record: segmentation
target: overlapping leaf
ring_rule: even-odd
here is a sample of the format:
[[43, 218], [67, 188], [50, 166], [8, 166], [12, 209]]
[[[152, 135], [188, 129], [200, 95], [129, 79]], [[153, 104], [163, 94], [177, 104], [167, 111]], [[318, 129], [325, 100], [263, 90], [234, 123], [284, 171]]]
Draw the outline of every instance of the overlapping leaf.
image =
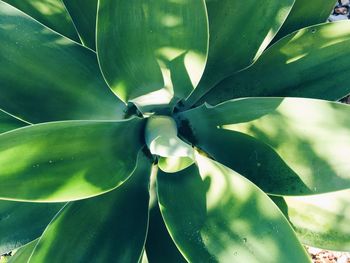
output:
[[310, 0], [306, 1], [300, 0], [296, 0], [294, 5], [289, 14], [286, 20], [283, 24], [281, 28], [276, 35], [273, 40], [274, 42], [292, 32], [308, 26], [326, 22], [335, 4], [335, 0]]
[[165, 262], [172, 263], [185, 263], [186, 261], [183, 257], [171, 238], [167, 229], [164, 223], [158, 204], [154, 204], [156, 205], [150, 210], [150, 219], [148, 231], [147, 236], [146, 247], [147, 256], [150, 262], [155, 263], [161, 263]]
[[262, 4], [258, 3], [254, 0], [239, 1], [225, 0], [207, 0], [206, 3], [208, 13], [209, 25], [209, 50], [208, 59], [205, 71], [197, 89], [191, 95], [185, 104], [192, 105], [202, 96], [216, 84], [224, 78], [250, 65], [263, 52], [275, 35], [285, 20], [295, 0], [266, 1]]
[[22, 247], [17, 250], [13, 256], [9, 259], [8, 263], [19, 263], [28, 262], [29, 259], [38, 241], [38, 239], [36, 239]]
[[29, 124], [1, 110], [0, 111], [0, 133], [1, 133], [14, 129], [22, 127], [26, 125], [28, 125]]
[[144, 121], [137, 119], [117, 122], [73, 121], [39, 124], [8, 132], [0, 135], [0, 199], [43, 201], [67, 201], [85, 198], [100, 194], [115, 188], [126, 180], [134, 169], [136, 162], [136, 156], [141, 147], [140, 136]]
[[25, 120], [34, 123], [57, 120], [88, 119], [120, 119], [122, 115], [122, 104], [118, 99], [108, 88], [99, 70], [95, 53], [56, 33], [14, 8], [0, 1], [0, 42], [1, 46], [0, 61], [0, 108]]
[[83, 44], [91, 49], [95, 50], [95, 38], [96, 24], [97, 6], [98, 0], [62, 0], [70, 15], [72, 19]]
[[350, 231], [349, 227], [350, 215], [350, 202], [349, 198], [350, 194], [350, 189], [333, 193], [312, 196], [290, 197], [273, 197], [273, 199], [283, 212], [293, 226], [300, 240], [305, 244], [331, 250], [342, 251], [350, 251]]
[[[77, 33], [70, 17], [61, 1], [53, 0], [3, 0], [1, 1], [6, 2], [22, 11], [48, 27], [69, 38], [78, 42], [80, 42]], [[2, 10], [5, 6], [0, 6]]]
[[293, 230], [283, 215], [268, 197], [258, 188], [243, 177], [229, 169], [207, 158], [198, 155], [197, 159], [199, 171], [195, 165], [176, 174], [159, 173], [157, 178], [159, 203], [162, 214], [169, 231], [184, 257], [190, 262], [291, 262], [310, 262], [304, 249], [298, 241]]
[[41, 236], [42, 233], [48, 224], [58, 211], [62, 208], [63, 204], [62, 203], [54, 204], [41, 204], [25, 203], [1, 200], [0, 203], [0, 244], [0, 255], [11, 251]]
[[[350, 107], [343, 104], [311, 99], [291, 98], [252, 98], [228, 101], [215, 107], [208, 107], [204, 106], [180, 114], [183, 135], [220, 162], [240, 172], [268, 193], [287, 195], [293, 195], [314, 194], [350, 188], [350, 168], [348, 156], [350, 156]], [[241, 166], [249, 164], [249, 168]]]
[[148, 190], [150, 173], [152, 164], [142, 153], [140, 153], [136, 170], [129, 180], [117, 189], [100, 196], [70, 203], [64, 208], [50, 224], [39, 241], [29, 261], [30, 262], [87, 262], [91, 261], [96, 262], [138, 262], [142, 256], [148, 221], [148, 205], [149, 197]]
[[289, 35], [277, 42], [264, 53], [255, 64], [243, 71], [232, 75], [219, 84], [201, 100], [214, 105], [218, 103], [229, 99], [241, 97], [264, 96], [282, 96], [315, 98], [331, 100], [337, 100], [350, 93], [350, 88], [348, 84], [348, 78], [350, 71], [348, 56], [350, 39], [350, 21], [338, 21], [340, 22], [322, 24], [302, 29]]
[[[136, 102], [140, 106], [151, 104], [160, 105], [169, 104], [175, 91], [176, 97], [185, 94], [189, 94], [197, 84], [203, 72], [206, 59], [208, 35], [205, 7], [203, 0], [183, 1], [175, 1], [165, 0], [144, 2], [140, 0], [134, 1], [131, 6], [128, 0], [113, 1], [109, 0], [100, 0], [98, 10], [97, 33], [97, 51], [102, 71], [111, 89], [125, 102], [140, 97]], [[187, 86], [182, 86], [186, 77], [189, 82]], [[152, 92], [147, 97], [142, 96]], [[174, 86], [171, 79], [174, 79]]]

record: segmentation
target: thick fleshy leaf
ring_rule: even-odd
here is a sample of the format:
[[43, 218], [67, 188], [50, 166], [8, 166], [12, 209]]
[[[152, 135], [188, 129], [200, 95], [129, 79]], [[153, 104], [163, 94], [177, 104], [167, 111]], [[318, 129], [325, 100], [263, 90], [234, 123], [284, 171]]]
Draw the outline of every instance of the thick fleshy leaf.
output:
[[37, 245], [38, 239], [36, 239], [22, 247], [18, 249], [12, 257], [10, 257], [8, 263], [21, 263], [28, 262], [29, 259], [36, 245]]
[[149, 226], [147, 235], [146, 248], [147, 256], [150, 263], [165, 263], [163, 262], [172, 263], [185, 263], [186, 261], [183, 257], [179, 250], [178, 250], [170, 236], [168, 231], [165, 225], [157, 203], [150, 211], [150, 215]]
[[[349, 162], [350, 150], [350, 106], [338, 103], [311, 99], [291, 98], [253, 98], [247, 99], [234, 100], [209, 108], [205, 106], [179, 114], [183, 126], [180, 130], [184, 136], [191, 140], [215, 159], [227, 165], [233, 170], [244, 171], [244, 175], [255, 183], [266, 192], [279, 195], [297, 195], [321, 193], [345, 189], [350, 187], [350, 166]], [[245, 161], [250, 164], [251, 168], [241, 168], [245, 164], [244, 157], [249, 158]], [[237, 156], [238, 160], [229, 160]]]
[[296, 0], [294, 5], [286, 20], [281, 28], [273, 40], [274, 42], [292, 32], [308, 26], [326, 22], [333, 9], [335, 2], [334, 0], [310, 0], [306, 1], [302, 0]]
[[22, 127], [27, 125], [29, 124], [25, 122], [5, 112], [1, 110], [0, 111], [0, 133], [1, 133], [14, 129]]
[[[129, 0], [116, 1], [112, 0], [100, 0], [98, 8], [97, 33], [97, 48], [100, 65], [103, 73], [111, 89], [125, 102], [132, 99], [137, 104], [141, 106], [149, 104], [168, 104], [171, 99], [174, 91], [175, 97], [190, 93], [197, 84], [204, 70], [207, 52], [208, 32], [205, 5], [203, 0], [181, 1], [171, 1], [167, 0], [149, 1], [135, 0], [131, 6]], [[190, 80], [190, 84], [183, 86], [183, 80]], [[175, 80], [173, 85], [171, 79]]]
[[264, 4], [257, 4], [256, 0], [235, 1], [229, 0], [206, 0], [209, 19], [209, 30], [210, 34], [208, 59], [204, 74], [197, 88], [189, 98], [186, 103], [192, 105], [211, 88], [220, 81], [231, 74], [248, 66], [263, 52], [275, 35], [285, 20], [295, 0], [264, 1]]
[[[71, 18], [68, 13], [61, 1], [53, 0], [3, 0], [1, 1], [6, 2], [22, 11], [48, 27], [69, 38], [78, 42], [80, 42], [77, 33], [73, 24]], [[0, 9], [3, 9], [2, 5]]]
[[102, 262], [137, 262], [141, 259], [146, 236], [148, 222], [149, 180], [152, 164], [149, 159], [140, 153], [137, 167], [130, 179], [117, 189], [100, 196], [84, 200], [73, 202], [67, 205], [57, 217], [53, 220], [45, 231], [38, 243], [29, 262]]
[[0, 199], [58, 202], [85, 198], [103, 193], [117, 187], [127, 179], [134, 169], [136, 164], [137, 154], [142, 145], [140, 141], [143, 121], [138, 119], [117, 122], [73, 121], [50, 123], [34, 125], [5, 133], [0, 135]]
[[280, 211], [270, 199], [258, 188], [243, 177], [229, 169], [207, 158], [198, 155], [197, 159], [199, 171], [195, 165], [176, 174], [159, 173], [157, 178], [159, 203], [164, 220], [173, 239], [186, 259], [190, 262], [280, 262], [310, 262], [306, 253], [288, 222]]
[[338, 21], [340, 22], [322, 24], [306, 28], [289, 35], [277, 42], [272, 46], [259, 58], [257, 62], [250, 67], [229, 77], [212, 89], [202, 100], [207, 102], [213, 105], [232, 98], [259, 96], [282, 96], [315, 98], [331, 100], [337, 100], [350, 93], [350, 87], [347, 85], [350, 72], [350, 64], [347, 53], [350, 40], [350, 21]]
[[346, 190], [314, 196], [290, 197], [271, 197], [285, 214], [293, 226], [300, 240], [305, 244], [331, 250], [342, 251], [350, 251], [350, 230], [349, 226], [350, 218], [350, 202], [349, 198], [350, 194], [350, 190]]
[[96, 20], [97, 6], [98, 0], [62, 0], [68, 11], [73, 21], [79, 35], [84, 45], [94, 50], [95, 50], [95, 38]]
[[42, 233], [57, 212], [61, 209], [63, 205], [62, 203], [54, 204], [39, 204], [19, 202], [1, 200], [0, 203], [0, 255], [11, 251], [41, 236]]
[[238, 132], [228, 130], [213, 128], [206, 128], [195, 131], [196, 145], [221, 163], [233, 169], [253, 182], [266, 192], [275, 192], [292, 195], [312, 192], [299, 177], [285, 162], [271, 146], [251, 136]]
[[0, 43], [1, 47], [0, 54], [0, 108], [20, 118], [33, 123], [57, 120], [88, 119], [119, 119], [122, 115], [122, 104], [118, 99], [108, 88], [100, 72], [95, 53], [60, 35], [50, 30], [28, 16], [7, 4], [0, 2]]

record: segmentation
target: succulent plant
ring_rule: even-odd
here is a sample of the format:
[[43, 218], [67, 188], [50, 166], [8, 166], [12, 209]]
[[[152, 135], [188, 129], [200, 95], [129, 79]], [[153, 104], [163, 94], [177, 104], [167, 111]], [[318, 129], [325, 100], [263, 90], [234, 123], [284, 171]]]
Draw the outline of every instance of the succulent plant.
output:
[[336, 101], [348, 94], [350, 25], [348, 21], [324, 23], [335, 1], [274, 0], [265, 2], [226, 0], [98, 0], [0, 0], [0, 254], [15, 251], [9, 262], [311, 262], [302, 244], [337, 250], [350, 251], [350, 107]]

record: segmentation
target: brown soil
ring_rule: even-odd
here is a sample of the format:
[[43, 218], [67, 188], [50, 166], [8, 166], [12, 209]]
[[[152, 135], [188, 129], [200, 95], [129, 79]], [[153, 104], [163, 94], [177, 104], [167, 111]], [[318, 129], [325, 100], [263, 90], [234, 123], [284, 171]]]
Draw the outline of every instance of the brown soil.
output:
[[314, 263], [350, 263], [350, 253], [348, 252], [338, 252], [325, 250], [311, 247], [306, 247], [308, 252], [311, 256]]

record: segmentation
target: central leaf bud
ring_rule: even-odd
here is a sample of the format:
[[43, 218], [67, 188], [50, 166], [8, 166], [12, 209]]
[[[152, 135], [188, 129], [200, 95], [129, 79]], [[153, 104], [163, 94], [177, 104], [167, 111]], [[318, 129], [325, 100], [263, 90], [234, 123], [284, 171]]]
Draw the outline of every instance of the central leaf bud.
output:
[[160, 156], [158, 166], [163, 170], [168, 172], [172, 172], [177, 171], [184, 168], [193, 163], [194, 155], [194, 151], [192, 147], [188, 144], [183, 141], [177, 136], [178, 132], [176, 123], [172, 117], [166, 116], [152, 116], [148, 118], [145, 131], [145, 137], [146, 143], [151, 153]]

